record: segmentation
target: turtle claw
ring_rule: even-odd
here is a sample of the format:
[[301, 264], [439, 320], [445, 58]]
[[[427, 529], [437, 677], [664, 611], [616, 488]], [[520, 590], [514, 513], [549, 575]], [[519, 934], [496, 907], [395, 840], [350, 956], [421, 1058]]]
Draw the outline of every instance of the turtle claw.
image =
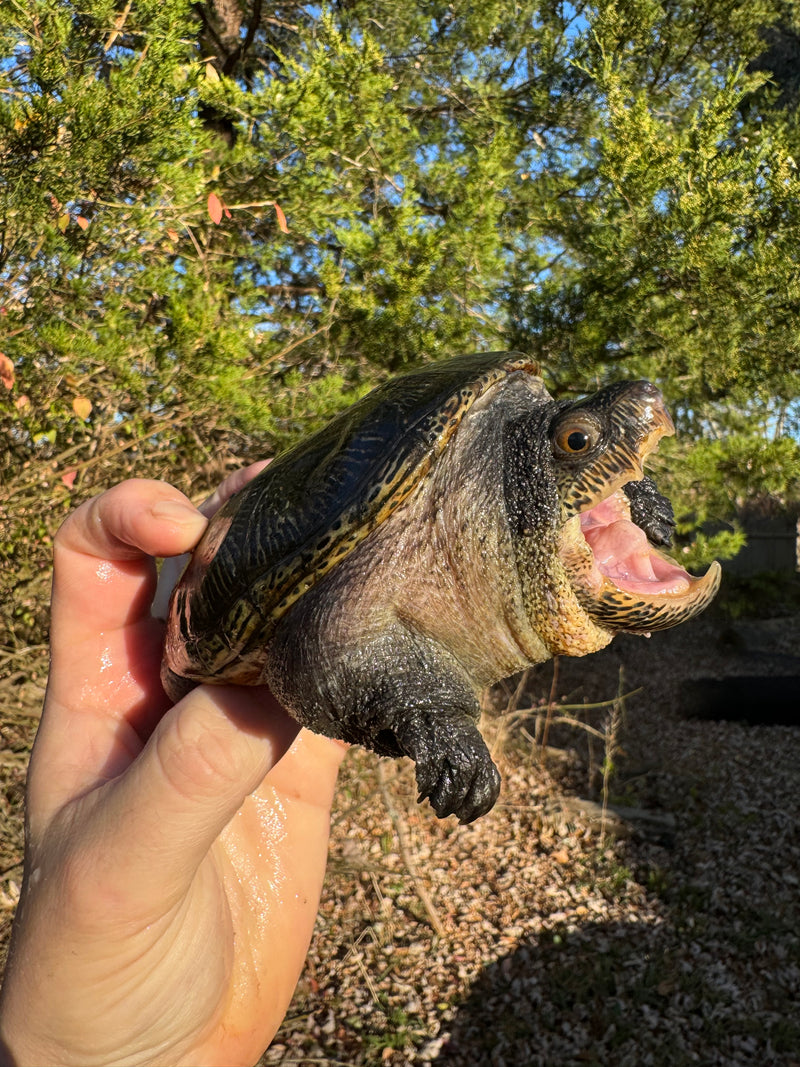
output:
[[479, 773], [475, 777], [467, 795], [456, 813], [461, 824], [469, 824], [490, 810], [495, 804], [500, 792], [501, 781], [500, 774], [492, 762], [489, 767], [481, 768]]
[[500, 775], [481, 740], [482, 751], [459, 752], [461, 758], [457, 764], [449, 753], [438, 760], [425, 760], [417, 763], [417, 778], [420, 802], [427, 797], [439, 819], [455, 814], [462, 824], [470, 823], [490, 810], [496, 802], [500, 789]]

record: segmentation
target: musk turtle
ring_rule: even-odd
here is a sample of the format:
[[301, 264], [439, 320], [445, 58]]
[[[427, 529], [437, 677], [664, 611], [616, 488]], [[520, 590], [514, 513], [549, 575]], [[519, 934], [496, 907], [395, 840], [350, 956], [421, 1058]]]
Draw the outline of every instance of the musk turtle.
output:
[[711, 601], [720, 583], [719, 564], [695, 579], [655, 546], [671, 543], [672, 508], [643, 471], [643, 460], [673, 428], [659, 391], [647, 381], [617, 382], [578, 402], [552, 400], [533, 362], [517, 352], [465, 355], [389, 380], [269, 466], [216, 513], [171, 598], [162, 675], [165, 689], [175, 700], [198, 683], [267, 684], [298, 721], [316, 732], [367, 746], [380, 754], [414, 759], [420, 798], [428, 797], [439, 817], [454, 813], [466, 823], [491, 809], [499, 793], [500, 778], [476, 725], [480, 689], [555, 654], [580, 656], [604, 647], [618, 631], [645, 633], [691, 619]]

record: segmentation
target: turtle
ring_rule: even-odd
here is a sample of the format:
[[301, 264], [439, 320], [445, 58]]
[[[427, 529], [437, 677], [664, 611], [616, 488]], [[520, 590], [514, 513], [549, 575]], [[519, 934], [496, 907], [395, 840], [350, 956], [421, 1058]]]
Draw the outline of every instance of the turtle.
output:
[[582, 656], [606, 646], [617, 632], [646, 634], [691, 619], [709, 604], [720, 585], [719, 563], [695, 578], [666, 554], [674, 526], [672, 507], [643, 469], [644, 459], [674, 428], [660, 392], [650, 381], [617, 381], [580, 400], [553, 400], [536, 362], [518, 351], [460, 355], [390, 379], [275, 460], [215, 514], [170, 599], [162, 672], [163, 688], [176, 701], [197, 683], [267, 685], [298, 722], [318, 733], [368, 747], [380, 755], [413, 759], [420, 801], [428, 798], [436, 814], [470, 822], [492, 809], [500, 791], [500, 777], [477, 725], [483, 688], [554, 655]]

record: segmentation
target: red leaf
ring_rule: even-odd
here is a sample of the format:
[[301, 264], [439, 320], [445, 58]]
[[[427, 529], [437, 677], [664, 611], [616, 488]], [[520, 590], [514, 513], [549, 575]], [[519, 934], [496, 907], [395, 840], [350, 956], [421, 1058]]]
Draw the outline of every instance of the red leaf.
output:
[[76, 222], [81, 229], [85, 231], [90, 225], [89, 221], [84, 217], [80, 215], [76, 217]]
[[219, 224], [222, 218], [223, 212], [223, 206], [221, 200], [212, 192], [208, 197], [207, 205], [208, 209], [208, 213], [211, 219], [215, 224]]
[[282, 232], [288, 234], [289, 230], [284, 212], [283, 211], [277, 202], [275, 202], [274, 206], [276, 213], [278, 224]]
[[61, 481], [67, 488], [72, 489], [77, 474], [76, 470], [72, 469], [64, 473], [61, 477]]
[[15, 372], [13, 363], [8, 357], [0, 352], [0, 381], [8, 391], [13, 387], [15, 379]]

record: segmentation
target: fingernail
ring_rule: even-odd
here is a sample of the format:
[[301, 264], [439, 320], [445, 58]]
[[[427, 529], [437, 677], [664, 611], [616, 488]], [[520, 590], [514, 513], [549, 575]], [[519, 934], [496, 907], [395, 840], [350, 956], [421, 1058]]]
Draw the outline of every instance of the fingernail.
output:
[[206, 524], [205, 518], [190, 504], [174, 500], [158, 500], [151, 508], [151, 513], [154, 518], [161, 520], [166, 520], [177, 523], [183, 526], [197, 526]]

